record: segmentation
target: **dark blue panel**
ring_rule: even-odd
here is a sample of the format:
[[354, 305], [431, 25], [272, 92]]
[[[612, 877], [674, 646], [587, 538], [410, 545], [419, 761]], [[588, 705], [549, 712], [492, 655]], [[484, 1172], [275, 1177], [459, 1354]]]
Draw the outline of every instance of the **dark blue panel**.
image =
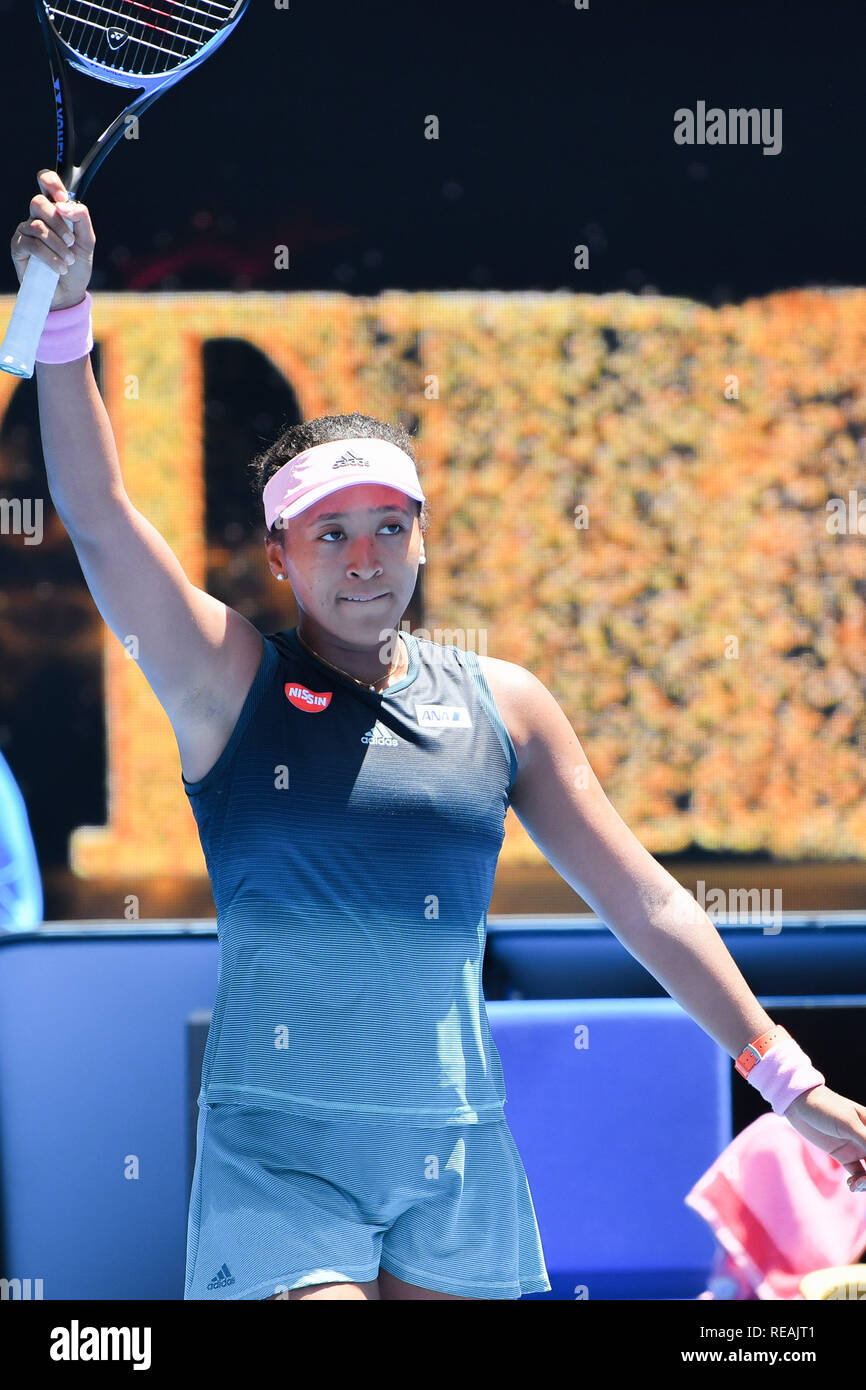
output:
[[194, 1009], [212, 1006], [216, 988], [216, 936], [136, 936], [123, 939], [29, 937], [6, 941], [0, 953], [0, 1126], [6, 1278], [42, 1278], [45, 1299], [182, 1299], [189, 1178], [186, 1149], [188, 1101], [185, 1020]]
[[[485, 991], [487, 998], [663, 997], [664, 989], [605, 926], [547, 930], [542, 927], [500, 930], [490, 923], [485, 964]], [[866, 992], [866, 929], [851, 927], [809, 928], [785, 925], [777, 934], [764, 934], [760, 928], [717, 928], [754, 993], [860, 994]]]
[[[710, 1264], [715, 1242], [708, 1228], [684, 1202], [685, 1194], [731, 1139], [728, 1057], [671, 999], [659, 1000], [603, 1000], [490, 1002], [489, 1013], [493, 1035], [501, 1055], [507, 1090], [506, 1117], [527, 1171], [549, 1272], [578, 1271], [597, 1271], [654, 1269], [689, 1270]], [[605, 1296], [589, 1287], [589, 1298]]]

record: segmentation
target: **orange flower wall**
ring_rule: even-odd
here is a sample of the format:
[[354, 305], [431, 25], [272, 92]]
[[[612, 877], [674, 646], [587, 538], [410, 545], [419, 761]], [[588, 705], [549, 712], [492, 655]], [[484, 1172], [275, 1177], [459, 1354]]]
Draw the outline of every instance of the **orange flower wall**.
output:
[[[205, 583], [201, 348], [209, 338], [242, 337], [265, 354], [291, 385], [304, 417], [355, 410], [389, 419], [416, 417], [419, 473], [430, 503], [425, 632], [528, 667], [554, 692], [614, 806], [653, 855], [672, 854], [692, 844], [716, 851], [826, 860], [866, 857], [865, 557], [857, 522], [831, 530], [827, 501], [845, 503], [866, 483], [866, 292], [793, 291], [717, 311], [685, 300], [615, 295], [390, 292], [371, 300], [331, 294], [99, 295], [94, 304], [94, 331], [104, 353], [104, 389], [128, 492], [171, 544], [193, 583]], [[136, 663], [106, 628], [105, 686], [109, 734], [109, 825], [78, 828], [70, 844], [70, 863], [79, 875], [206, 873], [170, 727]], [[541, 856], [510, 811], [503, 862], [537, 863]], [[5, 410], [16, 382], [0, 378], [0, 413]]]

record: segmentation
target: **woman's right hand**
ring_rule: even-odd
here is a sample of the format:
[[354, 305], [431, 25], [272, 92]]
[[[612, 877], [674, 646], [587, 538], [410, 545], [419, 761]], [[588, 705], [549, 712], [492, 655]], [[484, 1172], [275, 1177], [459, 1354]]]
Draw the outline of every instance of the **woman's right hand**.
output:
[[[14, 233], [11, 244], [12, 259], [20, 283], [23, 279], [30, 256], [40, 259], [61, 274], [51, 305], [51, 310], [68, 308], [82, 301], [91, 277], [95, 237], [88, 209], [83, 203], [66, 204], [67, 193], [59, 174], [51, 170], [43, 170], [36, 176], [43, 192], [33, 198], [30, 205], [30, 219], [19, 224]], [[72, 232], [66, 227], [64, 216], [74, 224]], [[72, 245], [67, 244], [70, 236], [75, 237]], [[69, 255], [74, 257], [73, 263], [69, 263]]]

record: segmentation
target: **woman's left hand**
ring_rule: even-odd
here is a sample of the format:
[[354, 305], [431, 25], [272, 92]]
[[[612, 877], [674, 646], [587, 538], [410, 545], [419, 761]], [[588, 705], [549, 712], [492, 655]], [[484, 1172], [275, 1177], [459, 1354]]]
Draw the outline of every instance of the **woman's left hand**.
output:
[[851, 1191], [866, 1191], [866, 1107], [842, 1096], [825, 1085], [821, 1085], [799, 1095], [783, 1113], [801, 1136], [835, 1158], [848, 1172], [848, 1186]]

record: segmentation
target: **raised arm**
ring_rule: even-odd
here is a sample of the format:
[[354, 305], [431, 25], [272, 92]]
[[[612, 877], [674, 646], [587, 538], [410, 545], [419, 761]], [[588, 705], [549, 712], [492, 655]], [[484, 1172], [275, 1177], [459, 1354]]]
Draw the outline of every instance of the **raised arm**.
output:
[[[51, 498], [76, 550], [86, 582], [103, 619], [119, 640], [136, 635], [140, 666], [181, 739], [193, 748], [198, 729], [213, 723], [232, 726], [262, 655], [262, 634], [240, 614], [192, 584], [166, 540], [133, 505], [125, 489], [110, 421], [95, 380], [89, 355], [58, 365], [36, 364], [41, 437]], [[59, 269], [58, 258], [68, 250], [61, 239], [67, 230], [57, 209], [66, 196], [61, 181], [51, 170], [39, 175], [44, 192], [31, 201], [31, 219], [17, 227], [11, 247], [19, 280], [31, 253]], [[95, 240], [88, 208], [76, 203], [64, 211], [75, 223], [74, 263], [61, 275], [51, 309], [69, 308], [82, 300], [89, 281]]]

